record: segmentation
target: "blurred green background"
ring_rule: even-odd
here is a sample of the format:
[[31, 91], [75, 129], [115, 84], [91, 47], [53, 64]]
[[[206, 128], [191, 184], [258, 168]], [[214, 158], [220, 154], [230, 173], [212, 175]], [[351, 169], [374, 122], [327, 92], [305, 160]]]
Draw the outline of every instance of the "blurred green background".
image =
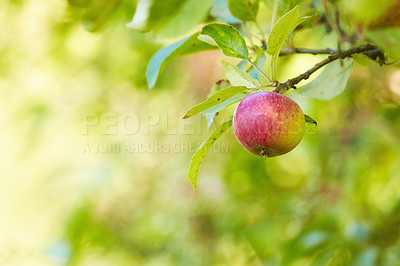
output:
[[[318, 122], [318, 126], [308, 126], [306, 135], [298, 147], [287, 155], [265, 160], [246, 152], [236, 141], [232, 131], [223, 136], [206, 157], [200, 169], [198, 193], [194, 191], [186, 176], [191, 156], [209, 132], [206, 119], [199, 116], [186, 121], [180, 118], [192, 105], [204, 99], [215, 81], [225, 76], [219, 59], [227, 59], [218, 51], [204, 52], [175, 60], [165, 71], [154, 89], [148, 90], [145, 77], [146, 66], [157, 49], [176, 40], [174, 37], [162, 38], [128, 29], [123, 25], [132, 19], [136, 3], [113, 1], [95, 11], [107, 18], [112, 17], [109, 21], [61, 1], [39, 0], [0, 1], [0, 171], [0, 265], [296, 265], [400, 265], [400, 70], [389, 66], [381, 67], [372, 63], [367, 67], [356, 65], [346, 91], [334, 99], [324, 102], [303, 98], [294, 92], [288, 93]], [[281, 60], [280, 80], [289, 78], [307, 69], [325, 56], [298, 55]], [[318, 48], [332, 46], [336, 41], [331, 35], [324, 35], [322, 26], [300, 33], [297, 40], [301, 47]]]

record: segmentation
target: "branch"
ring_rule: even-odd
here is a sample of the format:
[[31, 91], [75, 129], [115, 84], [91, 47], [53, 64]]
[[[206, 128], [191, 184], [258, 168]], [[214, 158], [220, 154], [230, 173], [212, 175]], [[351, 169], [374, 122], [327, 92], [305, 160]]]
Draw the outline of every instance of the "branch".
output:
[[312, 68], [300, 75], [294, 78], [290, 79], [283, 83], [277, 83], [274, 92], [283, 93], [292, 88], [296, 89], [295, 85], [297, 85], [300, 81], [308, 79], [310, 76], [312, 74], [324, 66], [338, 59], [343, 59], [349, 57], [353, 54], [365, 53], [367, 56], [369, 52], [379, 49], [377, 46], [370, 44], [365, 44], [363, 45], [346, 50], [342, 51], [337, 51], [324, 60], [316, 64]]
[[328, 49], [320, 49], [314, 50], [314, 49], [296, 48], [292, 48], [294, 49], [290, 49], [282, 50], [279, 55], [280, 56], [282, 56], [296, 54], [310, 54], [314, 55], [323, 54], [333, 54], [338, 53], [338, 51], [334, 49], [326, 48]]

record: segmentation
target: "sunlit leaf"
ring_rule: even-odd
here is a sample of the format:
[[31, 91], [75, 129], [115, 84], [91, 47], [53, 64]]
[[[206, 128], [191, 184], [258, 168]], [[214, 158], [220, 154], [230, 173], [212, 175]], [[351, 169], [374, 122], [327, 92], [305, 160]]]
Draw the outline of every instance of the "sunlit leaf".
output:
[[192, 116], [216, 105], [236, 95], [237, 94], [242, 92], [248, 90], [248, 88], [243, 86], [233, 86], [221, 90], [209, 96], [205, 101], [198, 104], [193, 107], [184, 115], [183, 120]]
[[[199, 37], [199, 39], [203, 40], [211, 44], [214, 44], [218, 46], [226, 56], [229, 56], [244, 59], [248, 59], [248, 51], [245, 40], [243, 38], [235, 28], [229, 25], [223, 24], [214, 23], [204, 26]], [[209, 41], [210, 37], [212, 40], [212, 42]], [[207, 36], [206, 40], [203, 36]]]
[[310, 97], [315, 98], [321, 100], [327, 100], [332, 98], [338, 95], [343, 92], [346, 86], [348, 79], [351, 75], [354, 63], [353, 59], [347, 59], [343, 60], [341, 64], [340, 59], [330, 63], [324, 67], [322, 73], [309, 83], [297, 89], [301, 95]]
[[193, 156], [190, 163], [189, 170], [189, 176], [188, 174], [189, 179], [195, 190], [197, 190], [197, 177], [200, 165], [206, 154], [211, 147], [222, 134], [229, 129], [232, 125], [232, 119], [229, 120], [223, 123], [217, 128], [215, 130], [199, 148]]
[[220, 112], [219, 111], [228, 106], [239, 101], [249, 94], [250, 93], [243, 92], [245, 93], [240, 93], [235, 96], [228, 99], [218, 104], [207, 109], [203, 111], [201, 112], [205, 114]]
[[[247, 92], [243, 92], [245, 93], [240, 93], [220, 103], [205, 110], [201, 111], [202, 114], [206, 116], [208, 123], [208, 127], [212, 127], [211, 126], [214, 120], [217, 116], [221, 110], [230, 105], [239, 101], [245, 97], [249, 93]], [[218, 82], [212, 87], [212, 88], [208, 96], [208, 97], [213, 94], [219, 91], [228, 87], [232, 84], [227, 80], [222, 80]]]
[[167, 24], [169, 20], [182, 10], [183, 5], [189, 0], [165, 0], [161, 1], [149, 0], [140, 0], [137, 5], [135, 13], [131, 22], [126, 24], [127, 27], [133, 29], [144, 32], [149, 31], [153, 29], [162, 27]]
[[199, 40], [198, 41], [199, 32], [193, 35], [175, 43], [163, 48], [156, 52], [149, 62], [146, 73], [146, 76], [149, 88], [153, 88], [156, 82], [159, 75], [172, 60], [179, 56], [192, 53], [198, 52], [204, 50], [215, 49], [216, 47], [210, 45]]
[[272, 11], [274, 8], [275, 2], [277, 1], [278, 3], [278, 10], [279, 14], [285, 13], [286, 12], [290, 10], [305, 0], [264, 0], [263, 1], [267, 7], [269, 7]]
[[140, 0], [137, 4], [134, 16], [133, 17], [132, 21], [126, 24], [126, 27], [136, 30], [141, 31], [147, 31], [149, 30], [149, 26], [147, 25], [147, 21], [150, 15], [150, 10], [152, 2], [151, 0]]
[[279, 53], [286, 39], [293, 30], [301, 23], [314, 16], [308, 16], [300, 17], [299, 10], [299, 4], [291, 10], [283, 15], [275, 24], [272, 28], [270, 35], [268, 36], [267, 47], [267, 51], [272, 57], [273, 62], [272, 67], [274, 73], [277, 64]]
[[216, 105], [201, 112], [201, 113], [205, 115], [208, 121], [208, 127], [210, 127], [215, 118], [218, 114], [220, 111], [229, 106], [240, 101], [250, 93], [240, 93], [239, 94], [224, 101]]
[[222, 62], [225, 69], [227, 79], [229, 80], [232, 85], [237, 86], [244, 86], [248, 88], [255, 88], [259, 85], [257, 80], [253, 79], [250, 75], [250, 74], [231, 64], [230, 63], [223, 60]]
[[270, 35], [268, 37], [267, 48], [267, 52], [272, 55], [274, 55], [279, 52], [284, 42], [289, 35], [296, 27], [298, 25], [302, 22], [312, 17], [313, 16], [300, 17], [299, 10], [299, 5], [283, 15], [275, 24], [272, 28]]
[[178, 11], [173, 14], [166, 22], [154, 29], [157, 36], [167, 37], [171, 37], [180, 36], [196, 26], [206, 19], [208, 13], [210, 9], [212, 0], [187, 0]]
[[258, 0], [228, 0], [228, 6], [230, 11], [232, 15], [244, 21], [255, 21], [256, 19], [257, 14], [259, 5], [258, 4]]

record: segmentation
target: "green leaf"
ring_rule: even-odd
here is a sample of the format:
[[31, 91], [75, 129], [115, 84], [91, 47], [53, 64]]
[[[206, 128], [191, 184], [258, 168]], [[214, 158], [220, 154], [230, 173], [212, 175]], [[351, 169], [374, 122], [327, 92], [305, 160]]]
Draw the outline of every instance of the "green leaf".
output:
[[180, 36], [184, 34], [205, 20], [209, 12], [212, 0], [188, 0], [182, 5], [180, 9], [171, 16], [166, 22], [155, 29], [155, 33], [159, 36], [166, 37], [171, 37]]
[[148, 19], [150, 15], [150, 10], [152, 2], [151, 0], [140, 0], [137, 4], [136, 8], [135, 13], [131, 22], [127, 23], [125, 26], [132, 29], [139, 31], [146, 31], [150, 30], [150, 28], [147, 23]]
[[126, 24], [127, 27], [138, 31], [145, 32], [155, 29], [159, 29], [163, 27], [168, 24], [170, 20], [180, 12], [183, 8], [183, 6], [190, 0], [165, 0], [161, 1], [151, 0], [141, 0], [137, 3], [137, 7], [135, 13], [131, 22]]
[[204, 50], [216, 49], [215, 47], [198, 40], [199, 32], [193, 35], [159, 50], [154, 54], [149, 63], [146, 72], [146, 76], [149, 88], [153, 88], [156, 82], [159, 75], [172, 60], [179, 56], [197, 52]]
[[212, 123], [217, 116], [221, 110], [230, 105], [240, 101], [249, 94], [247, 93], [240, 93], [239, 95], [234, 97], [230, 98], [227, 100], [203, 111], [201, 113], [206, 116], [207, 120], [207, 126], [210, 128], [212, 124]]
[[244, 97], [248, 95], [248, 93], [241, 93], [234, 97], [232, 97], [224, 101], [201, 112], [201, 113], [206, 114], [210, 114], [218, 112], [224, 108], [243, 99]]
[[268, 36], [267, 47], [267, 51], [272, 57], [272, 70], [275, 74], [278, 59], [280, 51], [285, 41], [291, 32], [301, 23], [311, 18], [316, 15], [300, 17], [299, 10], [299, 4], [291, 10], [283, 15], [275, 24], [272, 28], [270, 35]]
[[370, 60], [367, 55], [361, 54], [353, 54], [352, 56], [354, 60], [358, 63], [363, 66], [367, 66], [369, 64]]
[[200, 34], [199, 39], [208, 43], [214, 45], [218, 46], [226, 56], [234, 57], [244, 59], [249, 59], [248, 51], [245, 40], [243, 38], [235, 28], [229, 25], [223, 24], [214, 23], [204, 26]]
[[263, 0], [263, 1], [267, 7], [271, 10], [273, 10], [276, 1], [278, 2], [278, 10], [279, 14], [284, 13], [293, 8], [297, 5], [304, 1], [304, 0]]
[[307, 123], [311, 123], [317, 125], [317, 123], [314, 119], [309, 116], [305, 114], [304, 115], [306, 124]]
[[258, 4], [258, 0], [228, 0], [228, 6], [230, 11], [232, 15], [244, 21], [255, 21], [256, 19], [257, 14], [259, 5]]
[[318, 9], [311, 9], [303, 14], [303, 17], [311, 16], [309, 17], [311, 18], [307, 19], [299, 24], [298, 27], [301, 27], [302, 29], [315, 27], [316, 24], [315, 23], [321, 15]]
[[[249, 92], [244, 92], [246, 93], [241, 93], [222, 102], [205, 110], [201, 111], [202, 114], [206, 116], [208, 123], [208, 127], [211, 127], [212, 123], [213, 122], [215, 118], [221, 110], [230, 105], [239, 101], [249, 94]], [[226, 88], [230, 86], [231, 85], [229, 81], [227, 80], [222, 80], [214, 84], [214, 85], [211, 90], [208, 96], [208, 97], [216, 92]]]
[[338, 60], [334, 61], [325, 66], [322, 73], [315, 79], [309, 83], [297, 89], [297, 90], [301, 95], [310, 97], [315, 98], [321, 100], [327, 100], [332, 98], [338, 95], [343, 92], [346, 86], [348, 78], [350, 77], [354, 63], [353, 59], [347, 59], [342, 61]]
[[270, 35], [268, 37], [267, 48], [267, 52], [272, 55], [278, 54], [284, 42], [289, 35], [296, 27], [298, 25], [302, 22], [311, 17], [312, 16], [301, 18], [299, 14], [299, 5], [298, 5], [283, 15], [275, 24], [272, 28]]
[[[68, 0], [69, 4], [76, 7], [83, 8], [77, 10], [77, 16], [81, 17], [82, 23], [86, 30], [93, 32], [98, 31], [104, 29], [113, 16], [118, 10], [123, 0], [99, 0], [95, 1], [91, 0]], [[75, 10], [71, 10], [72, 12]]]
[[248, 90], [249, 89], [243, 86], [233, 86], [221, 90], [211, 95], [204, 101], [198, 104], [193, 107], [184, 115], [183, 119], [189, 118], [190, 117], [205, 110], [214, 106], [232, 97], [241, 92]]
[[246, 92], [245, 93], [241, 93], [218, 104], [201, 112], [201, 113], [205, 115], [208, 121], [208, 127], [210, 127], [215, 118], [221, 110], [230, 105], [240, 101], [250, 93]]
[[229, 80], [232, 85], [237, 86], [244, 86], [248, 88], [255, 88], [259, 85], [256, 80], [251, 77], [250, 74], [242, 70], [226, 61], [222, 60], [222, 63], [225, 69], [227, 79]]
[[229, 129], [232, 125], [232, 119], [229, 119], [229, 120], [223, 123], [217, 128], [214, 131], [207, 139], [198, 149], [194, 155], [193, 156], [190, 163], [188, 177], [195, 190], [197, 190], [197, 177], [200, 165], [206, 154], [211, 147], [222, 134]]

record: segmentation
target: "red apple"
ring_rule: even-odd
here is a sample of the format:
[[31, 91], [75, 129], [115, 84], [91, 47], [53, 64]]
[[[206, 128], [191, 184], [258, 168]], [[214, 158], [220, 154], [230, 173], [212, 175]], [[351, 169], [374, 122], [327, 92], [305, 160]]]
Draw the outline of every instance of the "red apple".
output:
[[284, 154], [295, 148], [299, 143], [304, 135], [305, 127], [305, 118], [302, 110], [298, 104], [291, 99], [281, 94], [273, 92], [257, 92], [247, 96], [240, 102], [235, 111], [233, 119], [233, 127], [236, 138], [245, 149], [254, 154], [265, 157], [271, 157]]

